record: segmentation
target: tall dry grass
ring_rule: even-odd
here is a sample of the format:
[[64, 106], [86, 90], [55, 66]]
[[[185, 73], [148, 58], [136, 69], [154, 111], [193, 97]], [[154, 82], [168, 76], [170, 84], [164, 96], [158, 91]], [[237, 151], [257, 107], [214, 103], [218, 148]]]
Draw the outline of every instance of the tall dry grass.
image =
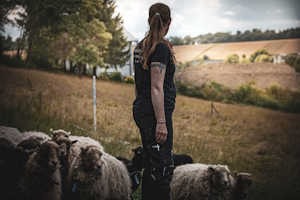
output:
[[[179, 95], [176, 100], [176, 106], [173, 117], [174, 135], [174, 152], [191, 154], [195, 162], [214, 164], [227, 164], [231, 171], [248, 172], [253, 174], [253, 184], [251, 188], [249, 199], [300, 199], [300, 150], [299, 146], [300, 136], [300, 115], [284, 113], [248, 106], [240, 106], [217, 103], [214, 104], [221, 116], [211, 115], [211, 102]], [[70, 131], [75, 135], [82, 135], [89, 136], [100, 141], [107, 152], [115, 156], [132, 157], [131, 149], [141, 144], [139, 133], [132, 116], [132, 102], [134, 98], [134, 85], [97, 80], [97, 132], [93, 133], [93, 106], [92, 79], [86, 76], [81, 80], [74, 75], [61, 75], [39, 71], [13, 68], [0, 66], [0, 125], [15, 127], [21, 131], [36, 130], [48, 133], [50, 128]], [[140, 190], [133, 198], [140, 199]]]

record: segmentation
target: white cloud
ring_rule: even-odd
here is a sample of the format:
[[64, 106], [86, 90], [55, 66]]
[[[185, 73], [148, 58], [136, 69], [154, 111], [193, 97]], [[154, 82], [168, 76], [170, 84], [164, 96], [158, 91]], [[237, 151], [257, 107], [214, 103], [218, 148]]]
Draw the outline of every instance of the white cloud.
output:
[[[142, 40], [149, 28], [148, 21], [148, 12], [151, 5], [159, 1], [166, 4], [170, 7], [171, 11], [172, 22], [167, 37], [174, 36], [184, 37], [188, 35], [194, 37], [200, 34], [214, 33], [219, 31], [224, 32], [232, 31], [234, 33], [238, 30], [242, 31], [247, 30], [251, 30], [254, 28], [258, 28], [263, 30], [267, 29], [282, 30], [287, 28], [299, 26], [299, 15], [296, 8], [298, 6], [292, 6], [286, 2], [270, 0], [260, 1], [223, 0], [166, 0], [116, 0], [116, 12], [121, 14], [124, 27], [135, 37], [139, 40]], [[6, 34], [10, 32], [13, 37], [13, 34], [10, 28], [5, 28]]]
[[234, 12], [230, 11], [224, 11], [223, 14], [226, 15], [234, 16], [236, 14]]

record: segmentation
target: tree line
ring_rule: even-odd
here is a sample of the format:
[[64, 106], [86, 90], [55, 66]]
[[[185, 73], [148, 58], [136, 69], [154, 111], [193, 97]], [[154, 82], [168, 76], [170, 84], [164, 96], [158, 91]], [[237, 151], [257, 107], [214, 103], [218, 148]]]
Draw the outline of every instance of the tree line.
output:
[[[16, 58], [20, 59], [21, 52], [25, 49], [27, 54], [26, 62], [34, 64], [38, 68], [52, 68], [53, 66], [61, 64], [66, 70], [66, 60], [69, 60], [71, 64], [71, 71], [74, 71], [76, 65], [78, 74], [81, 78], [82, 73], [85, 73], [86, 65], [92, 66], [95, 74], [96, 66], [105, 67], [115, 67], [119, 65], [123, 66], [130, 55], [127, 46], [126, 38], [123, 34], [123, 22], [120, 14], [115, 14], [116, 5], [115, 0], [13, 0], [4, 0], [4, 4], [0, 6], [0, 35], [1, 39], [0, 46], [1, 56], [3, 51], [7, 49], [10, 38], [3, 37], [4, 27], [5, 23], [11, 23], [20, 30], [20, 36], [11, 47], [16, 48], [17, 52]], [[17, 12], [18, 18], [13, 21], [8, 18], [8, 15], [13, 12]]]
[[285, 30], [279, 30], [279, 32], [272, 30], [261, 31], [260, 29], [247, 30], [244, 32], [239, 31], [238, 30], [236, 34], [231, 34], [231, 32], [218, 32], [214, 34], [210, 33], [202, 35], [196, 36], [197, 37], [185, 36], [184, 38], [175, 36], [175, 37], [172, 36], [168, 38], [172, 45], [183, 45], [200, 44], [215, 43], [236, 42], [251, 41], [268, 40], [285, 39], [300, 38], [300, 27], [296, 27], [298, 28], [292, 28]]

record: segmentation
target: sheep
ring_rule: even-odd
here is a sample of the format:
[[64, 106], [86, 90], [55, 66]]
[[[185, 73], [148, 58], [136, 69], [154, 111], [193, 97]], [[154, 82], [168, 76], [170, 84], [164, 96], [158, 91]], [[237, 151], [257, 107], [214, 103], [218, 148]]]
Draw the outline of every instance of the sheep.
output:
[[234, 180], [230, 173], [227, 166], [217, 165], [211, 166], [207, 166], [199, 164], [188, 164], [177, 167], [174, 171], [172, 180], [170, 184], [171, 192], [170, 196], [171, 200], [188, 199], [197, 199], [212, 200], [210, 199], [227, 200], [232, 199], [232, 194], [234, 190]]
[[78, 136], [69, 136], [69, 139], [73, 141], [77, 140], [77, 142], [69, 148], [68, 163], [69, 167], [72, 163], [75, 157], [80, 154], [82, 148], [84, 148], [91, 145], [97, 146], [102, 150], [100, 151], [104, 151], [104, 149], [100, 143], [88, 137]]
[[14, 146], [15, 146], [21, 142], [21, 141], [26, 140], [31, 138], [38, 142], [43, 142], [51, 139], [48, 135], [42, 132], [32, 131], [27, 131], [22, 133], [17, 130], [16, 128], [1, 126], [0, 129], [0, 135], [6, 138], [12, 142], [13, 142]]
[[235, 170], [236, 183], [235, 187], [234, 200], [243, 200], [247, 198], [250, 190], [250, 187], [252, 183], [252, 175], [248, 173], [237, 173]]
[[19, 142], [23, 141], [22, 140], [22, 136], [18, 129], [10, 127], [0, 126], [0, 136], [5, 138], [12, 142], [15, 147]]
[[40, 145], [40, 141], [37, 139], [33, 137], [32, 138], [26, 139], [20, 142], [16, 147], [19, 147], [25, 149], [23, 150], [28, 150], [28, 151], [36, 149], [38, 146], [39, 143]]
[[131, 195], [137, 190], [140, 184], [140, 183], [142, 176], [142, 169], [137, 169], [135, 165], [132, 164], [134, 163], [126, 158], [122, 157], [115, 157], [119, 160], [123, 162], [123, 163], [126, 167], [129, 174], [129, 175], [131, 182]]
[[60, 137], [64, 137], [68, 138], [71, 134], [71, 132], [67, 132], [61, 129], [54, 131], [53, 130], [51, 127], [50, 132], [51, 136], [53, 141], [55, 141]]
[[26, 167], [26, 171], [25, 176], [21, 179], [20, 183], [21, 191], [21, 198], [25, 200], [41, 200], [39, 199], [48, 200], [61, 200], [61, 181], [59, 169], [60, 164], [59, 162], [58, 155], [59, 147], [55, 142], [51, 141], [47, 141], [40, 144], [39, 148], [30, 156], [27, 162]]
[[[143, 148], [144, 147], [140, 146], [135, 149], [133, 149], [131, 150], [135, 153], [133, 159], [132, 157], [132, 162], [135, 167], [140, 171], [142, 170], [143, 160]], [[190, 164], [193, 163], [193, 160], [189, 155], [185, 154], [173, 154], [174, 166], [175, 167], [186, 164]]]
[[42, 143], [46, 141], [51, 140], [51, 137], [45, 133], [41, 132], [33, 131], [26, 131], [21, 134], [22, 136], [21, 141], [28, 139], [30, 139], [30, 138], [34, 140], [39, 143]]
[[77, 142], [77, 140], [73, 141], [72, 141], [68, 138], [64, 136], [60, 137], [57, 138], [55, 142], [58, 144], [59, 148], [58, 159], [59, 157], [60, 163], [61, 165], [59, 171], [60, 169], [62, 184], [62, 188], [63, 194], [61, 195], [64, 195], [67, 190], [67, 178], [70, 166], [69, 162], [68, 164], [69, 151], [70, 147]]
[[[2, 137], [0, 137], [0, 187], [1, 191], [0, 194], [0, 199], [10, 199], [10, 198], [14, 199], [18, 197], [18, 183], [21, 177], [24, 176], [26, 168], [26, 163], [30, 153], [32, 153], [33, 152], [26, 151], [23, 149], [19, 147], [15, 147], [13, 143], [6, 138]], [[7, 197], [3, 197], [2, 195], [6, 196]]]
[[70, 195], [71, 199], [78, 199], [82, 200], [89, 199], [98, 199], [105, 200], [109, 199], [120, 200], [130, 199], [130, 181], [127, 170], [123, 163], [112, 156], [102, 151], [99, 146], [88, 146], [82, 149], [81, 153], [75, 158], [71, 166], [68, 177], [68, 183]]

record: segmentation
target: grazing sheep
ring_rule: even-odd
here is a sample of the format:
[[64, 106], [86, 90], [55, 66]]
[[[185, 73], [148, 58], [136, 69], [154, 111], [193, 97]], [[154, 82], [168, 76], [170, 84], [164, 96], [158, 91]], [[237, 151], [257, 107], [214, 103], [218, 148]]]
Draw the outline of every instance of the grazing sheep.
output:
[[[140, 146], [135, 149], [133, 149], [131, 150], [135, 153], [133, 159], [132, 157], [132, 162], [135, 167], [140, 171], [142, 170], [143, 160], [143, 148], [144, 147]], [[189, 155], [185, 154], [173, 154], [174, 165], [175, 167], [186, 164], [190, 164], [193, 163], [193, 160]]]
[[250, 190], [250, 187], [252, 183], [252, 175], [248, 173], [237, 173], [235, 170], [236, 183], [235, 188], [234, 199], [237, 200], [243, 200], [247, 198]]
[[86, 148], [82, 149], [81, 153], [77, 156], [71, 166], [69, 173], [68, 179], [70, 195], [71, 199], [78, 199], [82, 200], [89, 199], [93, 199], [106, 200], [110, 199], [119, 200], [123, 200], [130, 199], [130, 181], [127, 170], [123, 163], [112, 156], [108, 154], [103, 152], [100, 147], [96, 146], [87, 146]]
[[171, 189], [171, 193], [170, 196], [172, 200], [186, 200], [184, 199], [195, 200], [199, 199], [210, 200], [214, 199], [221, 200], [228, 200], [233, 198], [232, 194], [234, 190], [234, 180], [229, 171], [227, 166], [217, 165], [211, 166], [207, 166], [200, 164], [186, 164], [188, 165], [183, 165], [176, 168], [173, 173], [173, 177], [170, 185]]
[[21, 188], [21, 195], [22, 199], [27, 200], [61, 200], [61, 181], [59, 169], [60, 164], [59, 163], [58, 155], [59, 147], [55, 142], [51, 141], [47, 141], [42, 143], [38, 149], [30, 156], [26, 165], [26, 171], [25, 175], [21, 180], [20, 184]]
[[65, 137], [68, 138], [71, 134], [71, 132], [67, 132], [61, 129], [54, 131], [53, 131], [52, 127], [50, 130], [51, 136], [53, 141], [56, 141], [59, 137], [63, 136], [61, 137]]
[[26, 164], [28, 157], [31, 152], [28, 152], [19, 147], [15, 147], [13, 143], [6, 138], [2, 137], [0, 137], [0, 191], [0, 199], [14, 199], [18, 197], [18, 183], [21, 177], [24, 176], [26, 168]]

